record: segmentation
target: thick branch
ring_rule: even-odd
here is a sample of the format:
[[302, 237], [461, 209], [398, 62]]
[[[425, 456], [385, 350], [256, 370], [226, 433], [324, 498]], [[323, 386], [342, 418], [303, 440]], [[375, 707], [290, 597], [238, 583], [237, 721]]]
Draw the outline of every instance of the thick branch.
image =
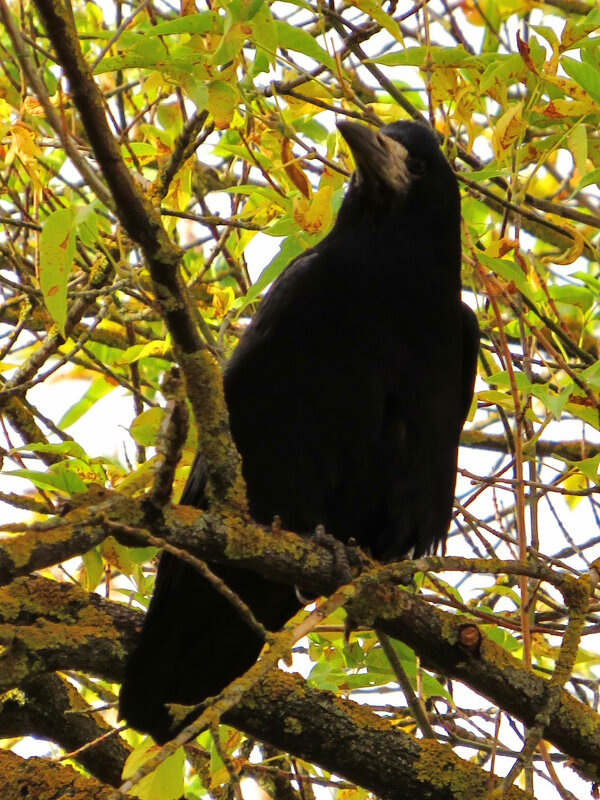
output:
[[88, 594], [79, 587], [34, 576], [15, 580], [11, 585], [0, 590], [0, 645], [2, 653], [2, 669], [0, 673], [0, 692], [9, 690], [44, 673], [72, 669], [80, 670], [114, 680], [121, 679], [124, 656], [132, 649], [141, 625], [141, 615], [123, 605], [107, 601], [94, 594]]
[[38, 758], [25, 759], [7, 750], [0, 750], [0, 781], [2, 785], [2, 796], [6, 800], [62, 800], [67, 797], [77, 800], [108, 800], [113, 791], [92, 778], [85, 777], [74, 770], [71, 766], [61, 765], [48, 759]]
[[113, 735], [82, 751], [76, 759], [101, 782], [115, 786], [119, 785], [124, 764], [131, 750], [123, 739], [97, 714], [90, 713], [90, 708], [71, 684], [57, 675], [49, 673], [33, 679], [22, 686], [20, 691], [8, 693], [2, 698], [0, 708], [0, 738], [11, 738], [29, 735], [55, 742], [67, 752], [72, 752], [112, 731]]
[[[5, 658], [5, 689], [18, 684], [30, 674], [59, 669], [76, 668], [96, 672], [118, 680], [124, 655], [134, 639], [137, 613], [92, 595], [88, 604], [81, 589], [31, 578], [19, 580], [0, 592], [0, 618], [8, 623], [0, 628], [7, 651]], [[352, 603], [348, 611], [356, 622], [376, 627], [412, 646], [427, 667], [459, 680], [530, 725], [544, 705], [549, 684], [481, 633], [482, 643], [476, 652], [466, 652], [460, 643], [460, 632], [465, 623], [478, 624], [470, 617], [463, 617], [434, 608], [426, 601], [383, 580], [375, 569], [367, 588]], [[205, 513], [184, 506], [166, 509], [162, 533], [170, 541], [204, 559], [231, 563], [318, 593], [330, 593], [334, 587], [332, 553], [289, 532], [274, 533], [240, 520], [236, 510]], [[548, 740], [581, 763], [600, 764], [600, 716], [563, 690], [558, 712], [552, 718], [547, 733]], [[116, 519], [142, 517], [141, 505], [128, 500], [128, 512], [120, 500], [111, 511], [107, 505], [103, 514], [105, 526], [107, 517], [130, 540], [135, 531]], [[530, 575], [552, 577], [547, 567], [528, 565]], [[73, 529], [87, 526], [78, 516]], [[111, 617], [103, 630], [103, 611]], [[15, 611], [24, 603], [29, 612]], [[68, 600], [73, 592], [77, 599]]]
[[[431, 606], [418, 597], [388, 583], [373, 587], [373, 592], [365, 593], [349, 606], [348, 611], [357, 622], [383, 629], [387, 634], [404, 642], [414, 649], [425, 667], [448, 677], [459, 680], [526, 724], [532, 725], [537, 714], [546, 708], [548, 681], [527, 668], [504, 649], [493, 642], [480, 629], [481, 643], [476, 652], [468, 652], [460, 645], [460, 632], [466, 624], [473, 625], [472, 618], [449, 614]], [[600, 754], [600, 716], [589, 707], [562, 689], [558, 711], [553, 716], [545, 735], [557, 748], [586, 766], [586, 772], [597, 779]]]
[[[417, 740], [366, 708], [351, 701], [341, 699], [329, 692], [307, 688], [305, 682], [298, 676], [274, 671], [249, 693], [243, 703], [227, 715], [225, 720], [255, 737], [268, 742], [284, 751], [294, 753], [374, 792], [382, 800], [411, 800], [422, 797], [430, 797], [436, 800], [458, 800], [465, 797], [484, 798], [490, 786], [487, 772], [455, 755], [450, 747], [431, 740]], [[506, 800], [531, 797], [523, 791], [513, 788], [504, 796]]]
[[167, 506], [155, 531], [146, 531], [149, 522], [145, 506], [140, 501], [112, 492], [101, 490], [95, 494], [89, 507], [77, 507], [60, 519], [54, 528], [50, 525], [33, 526], [21, 536], [0, 541], [0, 585], [19, 577], [83, 553], [96, 546], [109, 535], [115, 535], [124, 543], [131, 545], [152, 544], [147, 537], [153, 534], [168, 537], [168, 542], [205, 560], [226, 563], [232, 559], [240, 566], [260, 571], [274, 579], [295, 583], [301, 571], [303, 588], [324, 595], [335, 589], [335, 562], [331, 550], [314, 544], [294, 534], [282, 531], [276, 534], [244, 517], [240, 507], [216, 506], [206, 513], [187, 506]]
[[[488, 773], [456, 757], [450, 747], [434, 742], [420, 742], [398, 730], [393, 724], [354, 702], [342, 700], [327, 692], [309, 689], [302, 678], [274, 670], [247, 694], [239, 706], [228, 714], [227, 721], [283, 750], [289, 750], [371, 790], [384, 800], [411, 800], [416, 796], [427, 796], [442, 800], [457, 800], [464, 796], [464, 786], [479, 787], [482, 797], [489, 778]], [[94, 595], [87, 595], [77, 587], [38, 578], [19, 579], [9, 590], [0, 591], [0, 610], [5, 612], [10, 601], [9, 616], [15, 620], [4, 660], [9, 674], [12, 666], [27, 662], [39, 671], [44, 660], [50, 669], [73, 667], [93, 671], [115, 680], [122, 674], [127, 651], [132, 645], [131, 631], [143, 614], [124, 608], [115, 616], [117, 605]], [[529, 796], [516, 789], [506, 796], [514, 800]], [[41, 781], [47, 761], [36, 761]], [[81, 622], [87, 604], [91, 608], [86, 627]], [[102, 645], [91, 627], [99, 630], [107, 641]], [[9, 626], [2, 624], [3, 639]], [[374, 756], [366, 760], [365, 752]]]

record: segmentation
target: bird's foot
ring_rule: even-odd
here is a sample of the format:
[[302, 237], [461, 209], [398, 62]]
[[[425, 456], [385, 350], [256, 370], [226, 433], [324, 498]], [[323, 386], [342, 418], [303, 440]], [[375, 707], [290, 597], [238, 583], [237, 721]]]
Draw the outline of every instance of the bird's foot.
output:
[[332, 554], [334, 562], [334, 576], [338, 579], [340, 583], [347, 583], [351, 581], [353, 577], [353, 571], [352, 567], [358, 566], [362, 568], [362, 564], [361, 551], [354, 539], [349, 539], [346, 544], [332, 535], [327, 533], [323, 525], [318, 525], [315, 530], [312, 539], [315, 543], [327, 548]]

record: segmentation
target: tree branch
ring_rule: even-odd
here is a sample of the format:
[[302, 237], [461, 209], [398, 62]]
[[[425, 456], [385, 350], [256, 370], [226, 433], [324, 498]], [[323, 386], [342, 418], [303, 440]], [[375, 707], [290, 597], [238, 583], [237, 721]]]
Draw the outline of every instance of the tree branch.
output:
[[[463, 559], [422, 559], [416, 562], [400, 562], [394, 566], [374, 565], [362, 591], [349, 603], [347, 611], [356, 623], [377, 628], [413, 647], [426, 667], [459, 680], [530, 726], [545, 707], [549, 683], [487, 638], [481, 628], [481, 645], [472, 653], [462, 646], [460, 633], [465, 624], [478, 625], [474, 618], [440, 611], [425, 600], [391, 583], [390, 574], [397, 578], [430, 568], [441, 572], [444, 568], [529, 575], [562, 587], [565, 575], [538, 562], [529, 564], [484, 560], [473, 562]], [[118, 681], [122, 667], [123, 649], [131, 648], [140, 614], [91, 594], [87, 603], [81, 589], [36, 578], [22, 578], [0, 592], [0, 619], [6, 623], [2, 627], [2, 641], [6, 646], [4, 688], [15, 686], [28, 675], [50, 670], [73, 668], [99, 672]], [[227, 506], [205, 513], [183, 506], [166, 509], [161, 533], [171, 543], [207, 560], [234, 563], [238, 567], [250, 569], [274, 579], [298, 585], [321, 595], [335, 590], [333, 555], [327, 549], [283, 531], [276, 535], [256, 525], [239, 519], [239, 511]], [[547, 727], [546, 738], [582, 765], [582, 771], [595, 776], [600, 759], [600, 716], [562, 689], [558, 710]], [[80, 508], [68, 515], [64, 522], [75, 531], [97, 527], [120, 528], [122, 539], [148, 543], [148, 532], [122, 523], [123, 518], [144, 523], [142, 504], [120, 498], [113, 504], [109, 494], [104, 504], [95, 505], [95, 517], [86, 519]], [[14, 611], [25, 603], [25, 611]], [[10, 550], [11, 541], [2, 545]]]
[[81, 753], [77, 759], [90, 773], [103, 783], [118, 786], [125, 761], [131, 750], [122, 737], [98, 714], [91, 713], [90, 707], [71, 684], [57, 675], [48, 673], [26, 682], [17, 693], [9, 693], [3, 697], [0, 709], [0, 738], [10, 738], [30, 735], [49, 740], [56, 743], [67, 752], [77, 750], [88, 743], [111, 731], [115, 734], [99, 742]]
[[110, 788], [101, 784], [93, 778], [83, 776], [70, 766], [62, 765], [48, 759], [34, 757], [25, 759], [8, 750], [0, 750], [0, 780], [2, 784], [3, 797], [7, 800], [21, 800], [29, 798], [40, 800], [63, 800], [67, 797], [76, 798], [86, 798], [86, 800], [108, 800], [112, 792]]
[[214, 358], [204, 349], [179, 269], [181, 251], [169, 238], [162, 225], [159, 209], [146, 200], [136, 186], [113, 137], [107, 121], [102, 97], [82, 53], [72, 16], [67, 8], [58, 0], [36, 0], [35, 4], [43, 20], [46, 31], [58, 57], [58, 61], [69, 80], [72, 96], [91, 145], [113, 197], [120, 221], [131, 237], [142, 249], [152, 278], [155, 294], [170, 335], [187, 384], [187, 393], [193, 408], [199, 431], [199, 446], [206, 457], [210, 482], [217, 497], [222, 497], [236, 481], [238, 460], [228, 433], [228, 420], [223, 397], [220, 371]]

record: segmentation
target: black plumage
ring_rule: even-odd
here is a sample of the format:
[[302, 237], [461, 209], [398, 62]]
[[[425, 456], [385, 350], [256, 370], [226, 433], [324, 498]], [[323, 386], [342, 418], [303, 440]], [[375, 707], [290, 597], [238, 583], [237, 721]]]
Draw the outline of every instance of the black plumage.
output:
[[[434, 133], [422, 123], [398, 122], [378, 130], [345, 121], [338, 126], [354, 155], [356, 167], [333, 230], [315, 247], [294, 260], [269, 291], [224, 371], [224, 387], [233, 438], [241, 455], [250, 511], [257, 521], [269, 525], [277, 515], [285, 528], [307, 535], [320, 525], [343, 542], [352, 537], [380, 561], [431, 551], [446, 537], [454, 495], [458, 440], [472, 397], [479, 338], [476, 316], [460, 300], [460, 199], [455, 176], [440, 150]], [[254, 663], [262, 643], [230, 604], [195, 570], [166, 553], [161, 559], [155, 591], [138, 647], [128, 664], [120, 701], [121, 716], [162, 743], [174, 735], [164, 703], [193, 704], [217, 693]], [[269, 629], [278, 629], [299, 607], [293, 589], [235, 568], [215, 565], [214, 570], [235, 590]], [[181, 502], [201, 506], [204, 500], [201, 476], [198, 470], [191, 477]]]

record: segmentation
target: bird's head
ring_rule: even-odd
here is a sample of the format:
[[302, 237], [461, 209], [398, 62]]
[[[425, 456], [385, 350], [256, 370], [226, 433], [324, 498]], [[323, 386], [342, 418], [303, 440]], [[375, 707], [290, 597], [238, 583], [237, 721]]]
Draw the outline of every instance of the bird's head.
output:
[[399, 121], [377, 129], [346, 120], [338, 123], [338, 129], [346, 141], [354, 157], [355, 167], [348, 195], [368, 197], [371, 207], [385, 204], [389, 209], [390, 203], [423, 211], [423, 206], [446, 215], [451, 212], [453, 225], [460, 208], [459, 194], [456, 178], [440, 149], [435, 132], [425, 123], [410, 121]]

